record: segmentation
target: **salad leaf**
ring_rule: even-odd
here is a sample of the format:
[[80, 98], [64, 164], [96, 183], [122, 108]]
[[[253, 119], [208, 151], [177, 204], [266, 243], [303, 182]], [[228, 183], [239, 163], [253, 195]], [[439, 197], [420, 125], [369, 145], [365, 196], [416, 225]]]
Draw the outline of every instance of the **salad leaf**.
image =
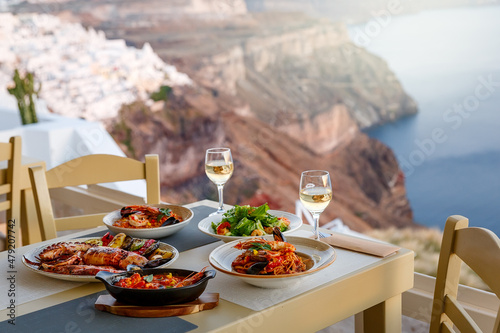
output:
[[256, 243], [252, 243], [252, 247], [249, 249], [256, 250], [270, 250], [272, 249], [270, 244], [264, 243], [266, 244], [260, 243], [254, 242]]
[[266, 203], [262, 205], [253, 210], [250, 215], [253, 217], [265, 217], [269, 208], [268, 204]]
[[160, 214], [158, 214], [157, 219], [158, 222], [161, 221], [162, 218], [166, 216], [169, 217], [171, 213], [171, 210], [168, 208], [159, 208]]
[[255, 221], [251, 220], [246, 217], [244, 217], [234, 228], [235, 233], [239, 235], [246, 236], [250, 236], [253, 231], [257, 229], [260, 230], [264, 231], [264, 230], [259, 220]]
[[229, 231], [226, 235], [241, 236], [250, 236], [254, 230], [261, 230], [263, 234], [266, 234], [264, 227], [269, 227], [280, 226], [281, 231], [285, 231], [289, 228], [281, 222], [277, 217], [268, 213], [269, 207], [267, 203], [266, 203], [258, 207], [252, 207], [248, 205], [244, 205], [242, 206], [236, 205], [225, 213], [223, 215], [221, 222], [217, 223], [212, 223], [211, 226], [215, 233], [217, 233], [217, 227], [223, 223], [227, 222], [231, 225]]

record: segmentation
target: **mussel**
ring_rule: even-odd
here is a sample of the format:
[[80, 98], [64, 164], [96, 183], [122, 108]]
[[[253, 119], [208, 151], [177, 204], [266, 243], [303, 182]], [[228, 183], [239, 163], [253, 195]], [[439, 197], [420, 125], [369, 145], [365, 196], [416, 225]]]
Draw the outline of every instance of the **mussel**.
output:
[[131, 206], [126, 206], [121, 208], [120, 213], [122, 217], [126, 217], [133, 214], [138, 213], [138, 211], [133, 209]]
[[287, 242], [285, 237], [281, 231], [279, 227], [275, 226], [274, 228], [273, 226], [273, 237], [275, 241]]
[[161, 227], [162, 227], [175, 224], [181, 222], [174, 217], [172, 216], [170, 217], [166, 220], [166, 221], [162, 223]]
[[253, 264], [247, 269], [246, 273], [249, 274], [253, 275], [257, 275], [266, 267], [269, 262], [270, 261], [261, 261]]
[[139, 271], [143, 269], [144, 268], [155, 268], [160, 266], [168, 262], [173, 258], [162, 258], [158, 259], [150, 260], [142, 267], [137, 265], [131, 264], [127, 266], [127, 272]]

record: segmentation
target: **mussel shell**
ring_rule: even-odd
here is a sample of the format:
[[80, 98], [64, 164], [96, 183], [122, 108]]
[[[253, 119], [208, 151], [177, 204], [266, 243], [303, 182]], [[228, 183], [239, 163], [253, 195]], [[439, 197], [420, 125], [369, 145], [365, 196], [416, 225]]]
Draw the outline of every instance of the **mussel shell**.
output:
[[166, 221], [162, 223], [161, 227], [162, 227], [174, 224], [179, 223], [179, 220], [175, 219], [172, 215], [171, 217], [169, 217]]
[[281, 231], [279, 227], [275, 226], [274, 228], [273, 226], [273, 237], [275, 241], [277, 241], [286, 242], [286, 239], [284, 235]]
[[261, 261], [255, 263], [248, 268], [246, 272], [248, 274], [254, 275], [258, 275], [267, 265], [270, 262], [266, 261]]
[[138, 211], [133, 209], [129, 206], [126, 206], [121, 208], [120, 213], [122, 217], [126, 217], [130, 215], [138, 212]]

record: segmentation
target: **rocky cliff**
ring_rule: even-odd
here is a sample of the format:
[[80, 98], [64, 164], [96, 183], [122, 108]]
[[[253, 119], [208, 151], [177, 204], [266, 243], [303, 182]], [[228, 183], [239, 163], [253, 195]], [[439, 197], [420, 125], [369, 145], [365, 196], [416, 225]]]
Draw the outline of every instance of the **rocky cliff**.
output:
[[324, 223], [338, 216], [353, 229], [364, 230], [374, 227], [413, 225], [411, 208], [406, 197], [404, 178], [390, 149], [362, 134], [360, 129], [393, 120], [404, 115], [415, 113], [417, 108], [383, 60], [353, 45], [349, 40], [344, 26], [295, 14], [271, 14], [262, 13], [216, 24], [195, 22], [183, 27], [160, 21], [155, 29], [127, 31], [123, 38], [138, 46], [147, 40], [162, 58], [190, 76], [197, 84], [182, 91], [175, 89], [161, 110], [137, 120], [133, 115], [124, 115], [124, 120], [131, 132], [131, 144], [138, 158], [149, 152], [158, 152], [162, 158], [162, 179], [166, 201], [185, 202], [208, 197], [217, 200], [215, 188], [203, 173], [204, 149], [215, 146], [230, 146], [236, 165], [234, 175], [227, 185], [225, 201], [232, 204], [269, 202], [273, 208], [294, 211], [301, 171], [309, 168], [331, 170], [335, 198], [322, 217]]
[[[225, 187], [225, 202], [232, 204], [250, 204], [259, 205], [267, 201], [272, 208], [293, 211], [297, 200], [300, 172], [312, 168], [325, 169], [331, 172], [335, 198], [322, 216], [320, 222], [324, 223], [338, 217], [354, 230], [363, 231], [375, 227], [404, 226], [413, 225], [411, 210], [405, 194], [404, 179], [391, 150], [382, 144], [360, 133], [351, 119], [350, 124], [353, 129], [350, 140], [342, 140], [333, 151], [318, 153], [304, 140], [279, 132], [272, 126], [252, 116], [246, 116], [230, 111], [236, 106], [232, 105], [217, 109], [215, 99], [207, 90], [190, 88], [174, 88], [167, 103], [158, 103], [156, 112], [138, 102], [123, 109], [121, 121], [112, 126], [111, 134], [121, 143], [124, 150], [130, 155], [140, 159], [146, 153], [160, 154], [162, 190], [163, 199], [170, 202], [186, 203], [199, 199], [210, 198], [217, 201], [216, 187], [210, 182], [204, 173], [204, 149], [215, 146], [227, 146], [232, 149], [235, 166], [234, 174]], [[315, 123], [322, 122], [322, 114], [304, 121], [304, 125], [309, 128]], [[332, 113], [337, 113], [342, 124], [342, 117], [349, 117], [345, 109], [340, 107]]]
[[[296, 14], [258, 13], [227, 24], [196, 26], [195, 30], [186, 28], [168, 35], [152, 33], [146, 39], [164, 60], [174, 64], [200, 84], [216, 93], [222, 92], [244, 101], [258, 118], [269, 123], [274, 117], [275, 113], [284, 111], [292, 117], [297, 119], [330, 111], [335, 104], [343, 104], [361, 129], [387, 122], [417, 112], [417, 105], [404, 91], [400, 83], [382, 59], [351, 43], [344, 25]], [[144, 33], [127, 33], [127, 40], [137, 44], [143, 41]], [[168, 27], [168, 23], [163, 22], [159, 25]]]

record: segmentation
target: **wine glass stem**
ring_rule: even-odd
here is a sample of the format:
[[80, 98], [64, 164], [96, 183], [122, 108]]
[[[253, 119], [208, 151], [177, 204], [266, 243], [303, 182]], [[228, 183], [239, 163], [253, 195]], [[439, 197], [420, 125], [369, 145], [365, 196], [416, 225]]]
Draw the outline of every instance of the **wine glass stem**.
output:
[[312, 214], [314, 221], [314, 239], [319, 240], [319, 220], [320, 214], [318, 213], [314, 213]]
[[224, 213], [223, 204], [223, 190], [224, 184], [217, 184], [218, 193], [219, 201], [219, 207], [217, 211], [217, 213]]

